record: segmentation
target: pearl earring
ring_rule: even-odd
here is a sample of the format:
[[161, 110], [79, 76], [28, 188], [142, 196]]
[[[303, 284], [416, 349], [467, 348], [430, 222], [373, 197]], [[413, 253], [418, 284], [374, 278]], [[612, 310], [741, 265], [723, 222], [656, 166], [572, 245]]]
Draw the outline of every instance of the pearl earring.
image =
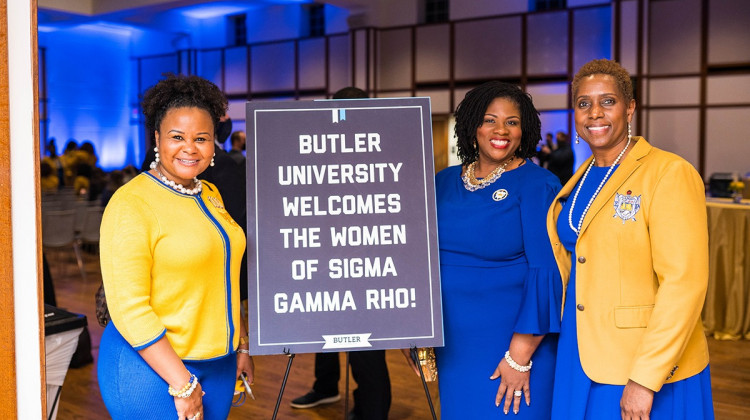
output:
[[576, 137], [575, 144], [579, 144], [580, 143], [580, 139], [578, 133], [576, 133]]
[[151, 169], [155, 169], [159, 163], [160, 161], [159, 156], [158, 147], [155, 146], [153, 150], [154, 150], [155, 154], [155, 158], [154, 161], [152, 161], [150, 165], [149, 165]]
[[215, 166], [215, 160], [214, 162], [215, 153], [214, 153], [211, 160], [210, 165], [210, 166], [214, 167], [212, 166]]
[[631, 129], [631, 125], [632, 124], [628, 123], [628, 142], [630, 142], [632, 135]]

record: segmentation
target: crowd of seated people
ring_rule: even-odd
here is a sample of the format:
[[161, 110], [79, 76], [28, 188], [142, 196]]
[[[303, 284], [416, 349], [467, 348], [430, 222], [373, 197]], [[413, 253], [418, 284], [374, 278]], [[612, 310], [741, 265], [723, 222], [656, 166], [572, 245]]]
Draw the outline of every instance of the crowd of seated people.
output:
[[88, 201], [92, 204], [98, 204], [105, 206], [114, 191], [138, 174], [137, 169], [131, 165], [119, 170], [106, 172], [97, 165], [98, 159], [93, 143], [89, 141], [85, 141], [78, 145], [75, 139], [71, 139], [67, 142], [62, 154], [58, 156], [55, 139], [51, 137], [46, 147], [46, 156], [42, 158], [40, 165], [40, 181], [43, 198], [52, 198], [57, 195], [70, 194], [74, 195], [77, 200]]

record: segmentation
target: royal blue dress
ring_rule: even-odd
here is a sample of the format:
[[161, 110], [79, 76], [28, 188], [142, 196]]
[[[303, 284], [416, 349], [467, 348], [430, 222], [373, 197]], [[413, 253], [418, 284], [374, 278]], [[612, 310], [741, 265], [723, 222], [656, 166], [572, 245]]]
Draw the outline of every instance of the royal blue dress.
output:
[[[572, 199], [568, 199], [564, 204], [556, 225], [560, 240], [564, 247], [572, 253], [572, 270], [567, 290], [557, 356], [558, 363], [556, 369], [552, 420], [621, 420], [620, 401], [625, 386], [596, 383], [590, 380], [583, 370], [580, 360], [576, 324], [576, 263], [575, 245], [579, 236], [570, 228], [568, 218]], [[664, 384], [659, 392], [655, 393], [650, 418], [657, 420], [677, 419], [692, 420], [709, 420], [714, 418], [712, 405], [711, 386], [709, 367], [706, 367], [701, 373], [677, 382]], [[593, 167], [590, 171], [576, 201], [572, 216], [572, 220], [575, 226], [587, 204], [610, 167]]]
[[[489, 379], [502, 359], [514, 332], [540, 334], [559, 331], [559, 320], [562, 285], [546, 230], [546, 212], [560, 188], [558, 178], [527, 160], [525, 164], [504, 174], [492, 184], [483, 189], [471, 192], [463, 186], [460, 166], [449, 167], [436, 175], [437, 205], [445, 346], [436, 350], [440, 398], [441, 418], [445, 420], [498, 418], [503, 416], [503, 403], [497, 408], [494, 403], [500, 380]], [[534, 353], [530, 380], [531, 392], [531, 407], [522, 402], [519, 413], [513, 419], [549, 419], [551, 405], [557, 334], [548, 334]]]

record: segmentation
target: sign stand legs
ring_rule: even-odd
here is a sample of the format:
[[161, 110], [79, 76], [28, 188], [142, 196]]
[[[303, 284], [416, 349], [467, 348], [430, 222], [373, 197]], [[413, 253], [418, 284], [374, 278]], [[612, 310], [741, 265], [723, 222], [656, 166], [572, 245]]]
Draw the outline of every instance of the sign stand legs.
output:
[[412, 359], [415, 364], [419, 369], [421, 379], [430, 409], [433, 420], [437, 420], [435, 411], [432, 400], [425, 378], [424, 373], [421, 368], [417, 353], [417, 347], [413, 346], [410, 350], [410, 354]]
[[284, 349], [284, 353], [288, 355], [289, 359], [288, 362], [282, 383], [277, 400], [274, 410], [272, 418], [274, 420], [276, 419], [284, 391], [288, 378], [293, 360], [296, 354], [290, 352], [288, 349]]

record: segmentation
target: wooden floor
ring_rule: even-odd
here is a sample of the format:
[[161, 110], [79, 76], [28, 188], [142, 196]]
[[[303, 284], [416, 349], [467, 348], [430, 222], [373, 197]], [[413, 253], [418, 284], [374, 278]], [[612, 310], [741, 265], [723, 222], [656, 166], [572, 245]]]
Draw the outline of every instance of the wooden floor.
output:
[[[101, 280], [98, 265], [98, 256], [84, 253], [86, 278], [84, 282], [71, 254], [48, 255], [54, 280], [58, 306], [69, 311], [84, 314], [88, 317], [95, 363], [68, 371], [62, 390], [57, 418], [61, 420], [96, 420], [108, 418], [99, 393], [96, 375], [96, 360], [98, 356], [98, 344], [103, 330], [96, 322], [94, 314], [94, 294]], [[717, 341], [709, 338], [715, 414], [718, 420], [750, 419], [750, 341]], [[294, 357], [289, 378], [277, 415], [278, 419], [305, 419], [310, 420], [345, 419], [346, 408], [352, 409], [351, 391], [357, 386], [351, 379], [348, 403], [343, 399], [336, 403], [311, 409], [293, 409], [289, 406], [290, 400], [306, 393], [311, 387], [313, 380], [313, 354], [301, 354]], [[389, 418], [393, 420], [407, 419], [418, 420], [432, 418], [426, 397], [420, 381], [407, 366], [400, 351], [388, 350], [387, 359], [392, 385], [393, 401]], [[271, 419], [289, 357], [283, 356], [255, 356], [256, 378], [253, 389], [257, 399], [246, 401], [243, 406], [232, 409], [229, 419]], [[428, 385], [439, 417], [439, 400], [436, 382]], [[345, 377], [339, 383], [342, 394], [345, 388]], [[342, 354], [341, 359], [343, 373], [344, 359]]]

